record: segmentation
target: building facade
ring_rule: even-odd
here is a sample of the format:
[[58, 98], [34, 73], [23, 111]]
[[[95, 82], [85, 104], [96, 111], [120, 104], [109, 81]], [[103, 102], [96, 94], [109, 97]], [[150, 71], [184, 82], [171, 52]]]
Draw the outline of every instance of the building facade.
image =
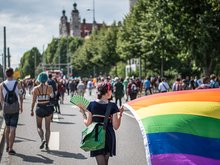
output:
[[99, 30], [99, 29], [105, 25], [101, 24], [95, 22], [95, 24], [93, 23], [86, 23], [86, 21], [84, 18], [82, 24], [81, 21], [80, 14], [77, 8], [77, 4], [75, 2], [73, 5], [73, 9], [71, 12], [70, 22], [69, 20], [68, 22], [68, 18], [66, 15], [65, 10], [62, 11], [62, 15], [60, 19], [59, 29], [59, 33], [60, 37], [66, 37], [70, 36], [75, 37], [80, 37], [84, 38], [92, 33], [93, 28], [95, 25], [95, 28]]

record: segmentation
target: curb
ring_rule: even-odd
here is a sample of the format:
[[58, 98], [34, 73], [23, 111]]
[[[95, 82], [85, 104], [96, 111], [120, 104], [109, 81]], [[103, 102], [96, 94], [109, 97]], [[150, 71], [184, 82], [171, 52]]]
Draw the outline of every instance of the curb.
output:
[[3, 113], [1, 109], [0, 111], [0, 116], [2, 116], [2, 120], [0, 124], [0, 163], [1, 161], [1, 160], [3, 152], [5, 142], [4, 137], [5, 123], [5, 122], [3, 118]]

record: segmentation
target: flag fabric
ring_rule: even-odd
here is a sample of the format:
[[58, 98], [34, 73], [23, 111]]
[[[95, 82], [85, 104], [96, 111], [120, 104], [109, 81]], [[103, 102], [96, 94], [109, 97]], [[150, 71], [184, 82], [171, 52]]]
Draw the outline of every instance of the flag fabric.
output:
[[190, 90], [183, 91], [163, 93], [142, 97], [124, 104], [134, 115], [138, 122], [143, 135], [146, 152], [147, 163], [154, 165], [220, 165], [220, 88], [216, 89]]

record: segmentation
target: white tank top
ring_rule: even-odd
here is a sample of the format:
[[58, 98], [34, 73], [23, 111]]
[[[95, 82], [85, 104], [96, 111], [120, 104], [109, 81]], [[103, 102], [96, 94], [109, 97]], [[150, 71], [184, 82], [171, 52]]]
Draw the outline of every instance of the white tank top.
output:
[[[9, 90], [10, 92], [12, 90], [16, 81], [17, 80], [5, 80], [4, 83], [7, 87]], [[5, 88], [4, 87], [3, 85], [3, 95], [5, 99], [5, 96], [7, 92]], [[18, 88], [16, 85], [15, 92], [18, 97], [19, 97], [18, 92]]]

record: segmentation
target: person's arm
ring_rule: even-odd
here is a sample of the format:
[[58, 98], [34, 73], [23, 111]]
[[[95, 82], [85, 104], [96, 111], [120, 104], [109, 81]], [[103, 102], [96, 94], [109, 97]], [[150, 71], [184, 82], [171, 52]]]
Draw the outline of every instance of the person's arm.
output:
[[4, 98], [3, 95], [3, 84], [1, 82], [0, 87], [0, 102], [3, 107]]
[[22, 114], [23, 110], [23, 101], [22, 88], [20, 83], [19, 82], [17, 87], [18, 87], [19, 103], [21, 104], [19, 104], [20, 106], [20, 111]]
[[35, 115], [34, 114], [34, 110], [33, 112], [35, 106], [37, 95], [36, 97], [36, 92], [34, 88], [32, 92], [32, 97], [31, 110], [31, 116]]
[[119, 110], [121, 112], [114, 113], [113, 116], [113, 120], [112, 118], [113, 122], [112, 120], [113, 128], [116, 130], [120, 127], [122, 115], [124, 111], [124, 107], [122, 105]]
[[80, 108], [80, 112], [81, 112], [83, 117], [83, 121], [86, 126], [89, 126], [92, 122], [92, 113], [88, 111], [86, 113], [85, 108], [84, 110], [81, 106]]

